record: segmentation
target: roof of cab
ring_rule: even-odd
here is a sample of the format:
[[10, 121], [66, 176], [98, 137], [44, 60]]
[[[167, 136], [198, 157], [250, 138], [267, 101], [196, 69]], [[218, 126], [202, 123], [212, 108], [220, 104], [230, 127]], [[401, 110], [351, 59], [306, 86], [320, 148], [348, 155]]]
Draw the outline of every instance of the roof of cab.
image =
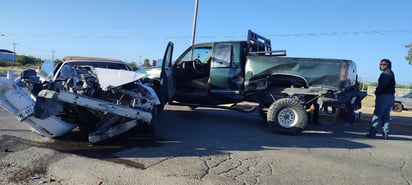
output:
[[120, 62], [124, 62], [118, 59], [105, 58], [93, 57], [77, 56], [67, 56], [62, 59], [63, 61], [67, 61], [79, 60], [96, 61], [103, 61]]

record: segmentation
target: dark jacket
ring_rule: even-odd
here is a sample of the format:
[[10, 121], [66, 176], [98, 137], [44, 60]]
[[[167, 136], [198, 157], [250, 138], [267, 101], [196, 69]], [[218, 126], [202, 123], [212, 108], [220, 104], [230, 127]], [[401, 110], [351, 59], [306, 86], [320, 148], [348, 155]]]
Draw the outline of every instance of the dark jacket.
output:
[[396, 82], [395, 81], [395, 77], [393, 71], [389, 68], [383, 71], [382, 72], [378, 80], [378, 85], [375, 91], [375, 95], [377, 96], [386, 94], [387, 95], [394, 95], [395, 91], [395, 86]]

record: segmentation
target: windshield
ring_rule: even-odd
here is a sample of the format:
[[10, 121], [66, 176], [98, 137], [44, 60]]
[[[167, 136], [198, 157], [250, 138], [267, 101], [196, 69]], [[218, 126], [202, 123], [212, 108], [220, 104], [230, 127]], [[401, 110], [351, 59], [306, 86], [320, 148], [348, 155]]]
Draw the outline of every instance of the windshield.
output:
[[38, 73], [40, 76], [46, 79], [50, 79], [53, 73], [54, 65], [54, 63], [53, 62], [49, 60], [45, 60], [40, 68], [40, 71]]
[[103, 62], [95, 61], [77, 61], [75, 62], [68, 62], [64, 63], [60, 70], [58, 71], [60, 71], [56, 76], [56, 77], [60, 76], [65, 77], [69, 76], [73, 70], [73, 67], [78, 66], [91, 66], [97, 68], [115, 69], [120, 70], [124, 70], [131, 71], [130, 67], [126, 64], [121, 62], [113, 62], [101, 61]]
[[80, 66], [85, 65], [92, 66], [96, 68], [102, 68], [113, 69], [126, 70], [130, 70], [128, 66], [126, 64], [122, 63], [104, 62], [93, 62], [84, 61], [80, 62], [68, 62], [64, 65], [70, 67], [76, 66]]

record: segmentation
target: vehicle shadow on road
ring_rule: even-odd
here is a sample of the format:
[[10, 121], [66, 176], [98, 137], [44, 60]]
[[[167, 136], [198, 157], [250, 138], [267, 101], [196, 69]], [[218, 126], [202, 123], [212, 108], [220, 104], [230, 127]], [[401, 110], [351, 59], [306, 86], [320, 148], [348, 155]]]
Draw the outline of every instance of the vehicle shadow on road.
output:
[[[286, 148], [323, 148], [354, 149], [369, 148], [373, 147], [367, 141], [371, 139], [365, 137], [366, 127], [361, 125], [348, 126], [325, 123], [321, 126], [309, 125], [305, 131], [298, 136], [282, 135], [271, 131], [264, 121], [256, 113], [243, 113], [225, 110], [213, 109], [198, 109], [194, 110], [165, 110], [159, 118], [155, 121], [156, 129], [153, 136], [142, 134], [137, 128], [116, 138], [111, 139], [93, 146], [94, 154], [96, 148], [103, 147], [118, 146], [109, 152], [115, 156], [123, 158], [140, 158], [188, 156], [200, 156], [220, 154], [230, 151], [250, 151], [273, 150], [280, 150]], [[393, 140], [411, 140], [410, 137], [396, 137], [405, 133], [394, 132]]]
[[[139, 167], [139, 163], [130, 163], [128, 159], [141, 158], [164, 158], [184, 156], [192, 156], [199, 157], [203, 156], [224, 154], [231, 151], [248, 151], [279, 150], [291, 148], [299, 148], [360, 149], [373, 147], [370, 143], [371, 139], [364, 137], [368, 127], [358, 124], [348, 126], [344, 125], [337, 125], [324, 121], [322, 126], [308, 125], [306, 130], [297, 136], [285, 135], [273, 133], [257, 113], [246, 113], [217, 109], [200, 109], [188, 110], [166, 110], [162, 112], [160, 117], [153, 122], [156, 126], [153, 134], [148, 134], [137, 128], [116, 137], [97, 144], [89, 144], [86, 136], [79, 131], [74, 131], [60, 138], [54, 139], [52, 143], [43, 143], [31, 141], [18, 141], [33, 146], [49, 148], [65, 153], [76, 154], [86, 157], [109, 160]], [[411, 140], [411, 134], [403, 131], [392, 131], [391, 140]]]

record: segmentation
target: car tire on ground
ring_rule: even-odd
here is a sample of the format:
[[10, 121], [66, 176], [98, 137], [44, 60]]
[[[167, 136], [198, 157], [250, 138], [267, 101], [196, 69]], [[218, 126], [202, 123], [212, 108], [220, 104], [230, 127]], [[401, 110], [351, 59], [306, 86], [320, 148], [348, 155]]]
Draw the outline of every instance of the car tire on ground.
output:
[[401, 112], [403, 108], [402, 104], [398, 102], [396, 102], [392, 108], [393, 111], [397, 112]]
[[296, 99], [288, 98], [284, 98], [277, 100], [271, 104], [268, 110], [267, 115], [267, 121], [270, 128], [279, 133], [286, 134], [297, 135], [302, 132], [305, 127], [307, 123], [308, 118], [305, 110], [303, 106]]

